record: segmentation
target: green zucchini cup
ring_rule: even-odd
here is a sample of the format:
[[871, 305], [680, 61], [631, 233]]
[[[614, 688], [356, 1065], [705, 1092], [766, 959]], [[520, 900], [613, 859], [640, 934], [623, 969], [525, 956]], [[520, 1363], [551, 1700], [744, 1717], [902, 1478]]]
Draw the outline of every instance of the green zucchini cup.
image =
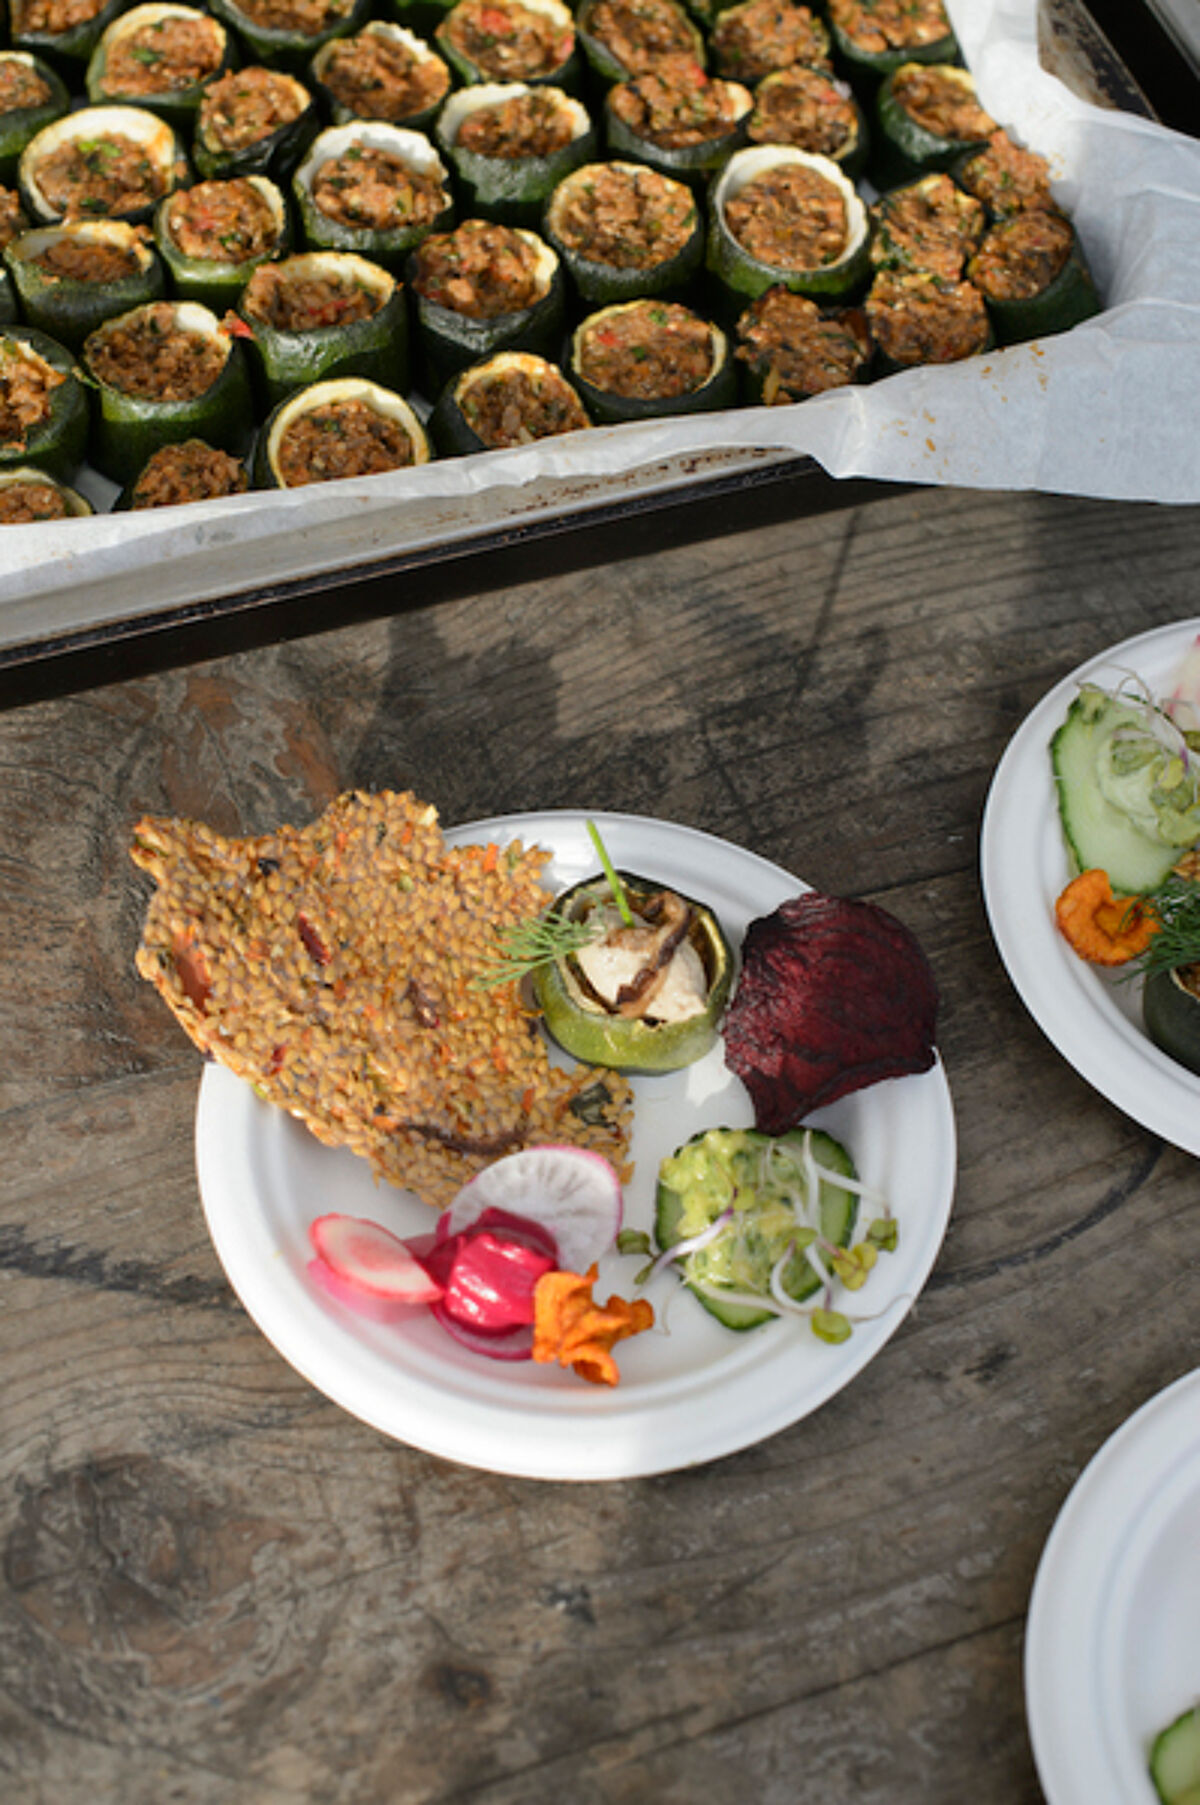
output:
[[319, 382], [284, 400], [270, 415], [257, 439], [253, 465], [254, 486], [265, 489], [295, 487], [307, 482], [332, 480], [336, 477], [377, 473], [348, 467], [302, 478], [299, 484], [290, 479], [287, 441], [294, 428], [302, 432], [307, 415], [322, 414], [316, 438], [336, 449], [340, 439], [335, 427], [337, 410], [347, 406], [368, 412], [385, 428], [391, 428], [408, 442], [409, 458], [391, 468], [417, 467], [431, 460], [430, 441], [415, 411], [403, 396], [383, 386], [358, 377], [344, 377]]
[[363, 25], [368, 15], [369, 0], [327, 0], [319, 12], [297, 3], [290, 14], [283, 5], [273, 14], [284, 22], [270, 23], [272, 15], [266, 8], [257, 11], [251, 0], [211, 0], [211, 11], [231, 28], [245, 53], [243, 61], [301, 74], [324, 43], [335, 37], [350, 35]]
[[[306, 252], [263, 267], [241, 296], [238, 312], [250, 335], [245, 341], [257, 389], [267, 411], [298, 390], [317, 381], [353, 374], [401, 391], [408, 387], [408, 318], [402, 289], [394, 277], [380, 266], [349, 252]], [[341, 317], [324, 324], [300, 324], [305, 294], [319, 293], [322, 315], [337, 313], [339, 293], [347, 298]], [[291, 311], [286, 304], [289, 289], [296, 299]]]
[[107, 0], [89, 17], [77, 20], [57, 32], [38, 22], [39, 10], [44, 17], [45, 10], [26, 0], [9, 0], [9, 39], [13, 48], [33, 53], [57, 69], [70, 86], [77, 86], [81, 75], [107, 25], [123, 11], [129, 0]]
[[32, 465], [0, 470], [0, 526], [90, 516], [95, 512], [92, 504], [77, 490]]
[[532, 297], [528, 304], [498, 313], [476, 315], [444, 304], [422, 288], [434, 290], [437, 284], [422, 273], [433, 255], [443, 249], [441, 234], [431, 238], [408, 260], [407, 286], [413, 307], [422, 380], [427, 392], [435, 395], [450, 377], [471, 364], [502, 351], [526, 351], [551, 357], [561, 347], [565, 317], [564, 286], [560, 261], [555, 251], [533, 231], [470, 219], [448, 236], [453, 241], [472, 240], [462, 248], [468, 253], [477, 244], [481, 258], [494, 256], [493, 240], [511, 235], [513, 250], [523, 263]]
[[[84, 344], [82, 360], [95, 388], [90, 460], [100, 472], [121, 485], [131, 479], [161, 445], [197, 438], [239, 457], [246, 451], [254, 431], [250, 380], [243, 347], [223, 332], [216, 315], [196, 302], [178, 301], [155, 303], [120, 316], [99, 327]], [[159, 380], [154, 368], [134, 375], [124, 371], [120, 386], [106, 373], [108, 357], [118, 339], [140, 338], [152, 356], [161, 355], [163, 344], [173, 333], [195, 341], [196, 358], [216, 372], [203, 388], [174, 399], [162, 399], [154, 392]]]
[[[559, 182], [544, 213], [543, 235], [561, 257], [575, 294], [588, 308], [643, 296], [683, 295], [704, 263], [704, 216], [690, 187], [641, 164], [619, 161], [584, 165]], [[631, 205], [636, 215], [636, 229], [603, 230], [609, 192], [619, 185], [623, 220], [629, 220]]]
[[62, 481], [69, 481], [83, 461], [88, 439], [89, 409], [85, 387], [70, 351], [49, 336], [30, 326], [12, 325], [0, 335], [0, 394], [3, 398], [5, 416], [13, 417], [6, 401], [10, 378], [19, 381], [23, 392], [23, 411], [28, 410], [30, 381], [44, 385], [44, 405], [40, 418], [22, 429], [16, 438], [0, 442], [0, 472], [27, 466], [38, 469]]
[[884, 268], [877, 273], [863, 303], [875, 351], [876, 374], [887, 375], [915, 367], [954, 362], [989, 351], [995, 343], [994, 330], [981, 293], [970, 281], [942, 277], [927, 271], [897, 271]]
[[1163, 1051], [1191, 1072], [1200, 1073], [1200, 992], [1197, 987], [1200, 970], [1194, 965], [1175, 968], [1161, 968], [1149, 973], [1144, 982], [1142, 1002], [1144, 1023], [1149, 1037]]
[[[321, 100], [332, 125], [341, 125], [358, 118], [382, 118], [393, 124], [429, 133], [450, 91], [452, 79], [448, 64], [426, 41], [407, 28], [392, 21], [374, 19], [367, 22], [355, 36], [331, 39], [312, 58], [308, 81]], [[378, 74], [371, 78], [371, 59], [395, 79], [397, 86], [389, 97]]]
[[137, 229], [124, 221], [84, 220], [31, 229], [5, 247], [4, 262], [20, 300], [22, 317], [72, 351], [79, 351], [88, 335], [104, 322], [135, 307], [161, 298], [167, 290], [163, 262]]
[[741, 370], [745, 401], [768, 406], [798, 403], [830, 389], [866, 382], [870, 375], [873, 350], [864, 312], [858, 307], [823, 309], [807, 297], [777, 286], [750, 303], [737, 320], [735, 357]]
[[577, 12], [577, 29], [580, 43], [595, 86], [602, 88], [632, 79], [651, 68], [665, 54], [688, 57], [703, 69], [707, 66], [708, 54], [704, 33], [678, 0], [648, 0], [640, 9], [651, 35], [644, 46], [616, 41], [604, 35], [605, 15], [599, 11], [605, 0], [583, 0]]
[[999, 344], [1009, 344], [1064, 331], [1100, 312], [1100, 302], [1078, 235], [1070, 221], [1058, 213], [1029, 208], [993, 225], [968, 265], [968, 276], [981, 291]]
[[[291, 246], [291, 216], [278, 185], [262, 175], [252, 175], [201, 183], [165, 198], [155, 211], [153, 230], [155, 246], [170, 276], [171, 289], [176, 298], [194, 300], [219, 311], [234, 305], [258, 265], [286, 255]], [[181, 238], [186, 235], [189, 215], [205, 206], [218, 207], [226, 194], [249, 202], [255, 233], [261, 220], [261, 236], [256, 236], [240, 255], [205, 256], [185, 249]], [[239, 230], [235, 227], [224, 234], [236, 250]]]
[[[301, 237], [306, 248], [355, 252], [401, 275], [408, 255], [430, 232], [447, 229], [454, 221], [454, 208], [448, 173], [434, 144], [422, 134], [380, 121], [358, 120], [320, 133], [292, 178], [292, 192], [301, 224]], [[393, 224], [357, 223], [337, 218], [317, 205], [326, 168], [376, 154], [404, 166], [424, 201]]]
[[[434, 135], [451, 168], [463, 212], [510, 225], [538, 227], [548, 200], [560, 180], [597, 155], [597, 140], [591, 117], [581, 102], [554, 86], [530, 87], [527, 83], [479, 84], [454, 92], [443, 106]], [[468, 140], [479, 133], [481, 122], [502, 121], [519, 105], [527, 113], [535, 109], [550, 122], [551, 137], [566, 140], [547, 152], [526, 155], [488, 154], [462, 142], [465, 127]]]
[[[104, 31], [87, 66], [86, 90], [92, 105], [143, 105], [182, 133], [191, 132], [203, 89], [230, 69], [235, 57], [233, 38], [226, 24], [195, 7], [176, 3], [172, 0], [149, 0], [116, 17]], [[190, 34], [194, 45], [203, 42], [206, 68], [202, 78], [175, 82], [160, 75], [157, 85], [149, 86], [146, 76], [171, 59], [175, 34]]]
[[[604, 125], [606, 147], [612, 156], [642, 163], [695, 189], [702, 189], [744, 143], [753, 101], [750, 91], [738, 81], [708, 78], [697, 66], [689, 82], [667, 84], [679, 98], [672, 118], [656, 128], [654, 107], [662, 105], [662, 77], [638, 77], [610, 88], [605, 100]], [[654, 86], [642, 89], [647, 80]]]
[[[290, 176], [321, 127], [317, 99], [297, 77], [287, 72], [258, 66], [233, 72], [205, 89], [197, 111], [191, 147], [192, 160], [200, 179], [219, 179], [258, 174], [283, 183]], [[254, 105], [267, 96], [279, 123], [249, 140], [237, 128], [237, 108], [241, 99]]]
[[61, 76], [43, 59], [28, 51], [0, 50], [0, 96], [9, 95], [0, 114], [0, 183], [8, 185], [15, 181], [21, 152], [39, 130], [67, 113], [71, 103], [69, 91]]
[[754, 144], [790, 144], [814, 154], [826, 156], [838, 164], [849, 180], [857, 180], [867, 165], [871, 139], [864, 110], [848, 86], [826, 71], [797, 65], [768, 74], [754, 87], [754, 106], [746, 125], [746, 136]]
[[[502, 351], [461, 371], [446, 384], [431, 414], [428, 429], [438, 451], [445, 456], [468, 455], [589, 428], [593, 425], [578, 394], [555, 362], [525, 351]], [[496, 425], [497, 409], [502, 424]]]
[[[649, 1072], [677, 1070], [700, 1059], [716, 1042], [720, 1022], [729, 997], [735, 971], [734, 954], [712, 909], [687, 897], [677, 897], [688, 913], [685, 939], [704, 978], [704, 1008], [679, 1020], [658, 1020], [615, 1013], [590, 984], [576, 956], [559, 959], [535, 969], [534, 988], [548, 1032], [573, 1057], [604, 1068]], [[612, 904], [607, 878], [598, 878], [576, 885], [556, 899], [550, 915], [580, 922]], [[662, 887], [632, 873], [618, 874], [635, 918], [651, 898], [662, 893]]]
[[738, 0], [737, 4], [720, 9], [709, 36], [710, 61], [720, 75], [753, 85], [775, 70], [797, 64], [831, 70], [830, 37], [822, 16], [804, 5], [780, 4], [780, 0]]
[[[734, 154], [710, 192], [707, 266], [727, 305], [739, 310], [745, 303], [779, 284], [823, 303], [847, 302], [862, 285], [869, 268], [869, 224], [865, 204], [841, 168], [831, 160], [790, 146], [756, 145]], [[841, 200], [844, 224], [841, 249], [828, 257], [774, 262], [751, 252], [731, 228], [731, 206], [736, 224], [737, 206], [753, 200], [752, 184], [793, 170], [821, 180], [821, 194], [831, 188]]]
[[[739, 383], [724, 330], [681, 304], [653, 298], [641, 298], [597, 310], [578, 325], [569, 344], [568, 373], [591, 417], [599, 426], [714, 411], [736, 404]], [[596, 346], [609, 369], [628, 372], [628, 379], [602, 380], [593, 362]]]
[[523, 80], [530, 85], [551, 85], [572, 93], [581, 85], [582, 64], [578, 49], [574, 16], [562, 0], [511, 0], [521, 14], [534, 16], [539, 22], [544, 50], [540, 57], [522, 47], [516, 30], [505, 33], [499, 23], [510, 0], [457, 0], [435, 29], [435, 44], [463, 85]]
[[[133, 224], [148, 223], [159, 200], [190, 179], [190, 168], [175, 129], [146, 108], [130, 106], [89, 106], [49, 123], [29, 142], [19, 160], [18, 185], [25, 211], [34, 225], [58, 223], [69, 210], [76, 216], [118, 218]], [[106, 144], [119, 148], [129, 145], [137, 163], [137, 178], [115, 194], [104, 187], [104, 159], [96, 155]], [[50, 174], [57, 160], [73, 161], [72, 194]], [[89, 187], [94, 173], [99, 179]]]
[[882, 27], [865, 0], [828, 0], [828, 19], [833, 47], [840, 64], [863, 92], [873, 92], [884, 79], [904, 63], [953, 63], [960, 60], [960, 49], [942, 0], [911, 0], [902, 13]]
[[128, 480], [113, 505], [113, 513], [120, 513], [218, 499], [246, 492], [249, 487], [249, 473], [244, 461], [197, 438], [192, 438], [156, 448], [137, 473]]
[[[877, 94], [870, 173], [875, 186], [882, 191], [937, 171], [948, 171], [968, 153], [984, 145], [997, 125], [978, 104], [973, 77], [966, 69], [952, 65], [928, 65], [910, 62], [899, 65], [882, 83]], [[936, 130], [929, 122], [939, 105], [946, 114]]]

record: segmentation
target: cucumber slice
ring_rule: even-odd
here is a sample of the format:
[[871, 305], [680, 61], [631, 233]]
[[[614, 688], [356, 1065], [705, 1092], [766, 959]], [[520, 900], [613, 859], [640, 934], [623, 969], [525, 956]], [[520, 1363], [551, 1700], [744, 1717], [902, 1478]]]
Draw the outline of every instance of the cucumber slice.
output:
[[1193, 1707], [1179, 1716], [1156, 1737], [1151, 1749], [1149, 1764], [1151, 1777], [1162, 1805], [1200, 1805], [1200, 1707]]
[[[710, 1226], [732, 1203], [735, 1215], [725, 1232], [680, 1261], [680, 1274], [705, 1308], [728, 1328], [745, 1331], [773, 1319], [774, 1312], [724, 1299], [699, 1285], [768, 1296], [771, 1271], [802, 1230], [789, 1198], [806, 1195], [803, 1148], [810, 1135], [812, 1155], [821, 1167], [851, 1179], [857, 1175], [846, 1147], [823, 1131], [796, 1129], [776, 1138], [754, 1130], [714, 1129], [697, 1135], [661, 1165], [657, 1190], [655, 1236], [664, 1251]], [[819, 1182], [815, 1223], [823, 1239], [837, 1246], [849, 1246], [858, 1219], [858, 1195], [825, 1178]], [[794, 1301], [803, 1302], [818, 1292], [820, 1281], [808, 1260], [799, 1254], [784, 1271], [783, 1288]]]
[[1050, 751], [1062, 828], [1073, 860], [1079, 871], [1097, 868], [1107, 871], [1115, 893], [1144, 894], [1161, 883], [1179, 855], [1179, 849], [1150, 838], [1102, 793], [1098, 765], [1108, 739], [1116, 727], [1141, 721], [1137, 712], [1099, 689], [1089, 685], [1072, 701], [1065, 720], [1051, 739]]

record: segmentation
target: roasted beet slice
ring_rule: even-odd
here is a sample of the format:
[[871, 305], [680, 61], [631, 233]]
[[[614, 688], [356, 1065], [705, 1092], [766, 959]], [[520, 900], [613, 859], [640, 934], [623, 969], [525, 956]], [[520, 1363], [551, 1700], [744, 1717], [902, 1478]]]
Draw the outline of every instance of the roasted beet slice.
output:
[[821, 1106], [880, 1080], [928, 1070], [933, 1063], [938, 996], [930, 966], [912, 933], [890, 913], [870, 903], [808, 893], [789, 900], [770, 915], [751, 922], [744, 941], [742, 978], [724, 1024], [726, 1062], [751, 1092], [757, 1128], [773, 1134], [783, 1133]]

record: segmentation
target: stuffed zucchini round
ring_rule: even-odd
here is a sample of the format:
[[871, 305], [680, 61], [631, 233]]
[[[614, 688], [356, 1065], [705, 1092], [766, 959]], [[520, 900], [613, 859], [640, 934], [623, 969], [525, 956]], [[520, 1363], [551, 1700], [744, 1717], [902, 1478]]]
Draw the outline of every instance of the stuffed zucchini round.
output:
[[96, 389], [90, 457], [97, 470], [121, 484], [137, 473], [157, 447], [195, 437], [240, 456], [247, 448], [252, 434], [252, 407], [249, 378], [242, 347], [223, 332], [216, 315], [196, 302], [155, 302], [106, 322], [91, 335], [83, 347], [82, 360]]
[[709, 78], [691, 59], [666, 59], [657, 68], [610, 88], [605, 103], [605, 136], [609, 154], [639, 162], [697, 188], [703, 187], [744, 142], [753, 103], [749, 90], [736, 81]]
[[355, 36], [331, 39], [313, 57], [309, 73], [312, 85], [323, 101], [334, 125], [344, 124], [354, 119], [373, 118], [420, 131], [430, 131], [449, 92], [452, 78], [448, 65], [424, 40], [399, 24], [385, 20], [369, 20]]
[[31, 52], [54, 66], [72, 83], [83, 70], [108, 24], [119, 15], [129, 0], [45, 0], [9, 0], [8, 11], [10, 42], [14, 49]]
[[1147, 1033], [1155, 1044], [1189, 1071], [1200, 1072], [1200, 968], [1189, 966], [1157, 969], [1148, 975], [1143, 986], [1143, 1015]]
[[153, 239], [169, 272], [174, 295], [220, 309], [233, 305], [258, 265], [286, 254], [291, 242], [290, 217], [281, 191], [267, 177], [255, 175], [203, 182], [167, 197], [155, 211]]
[[606, 307], [587, 317], [575, 330], [570, 345], [569, 374], [595, 422], [605, 424], [710, 411], [734, 404], [737, 393], [736, 369], [730, 358], [727, 337], [720, 328], [679, 303], [645, 298]]
[[314, 95], [292, 74], [263, 67], [250, 67], [230, 72], [205, 89], [201, 96], [192, 143], [192, 160], [201, 179], [217, 179], [259, 174], [281, 182], [291, 174], [321, 125]]
[[257, 387], [267, 409], [315, 381], [341, 376], [361, 376], [402, 391], [408, 384], [408, 321], [402, 292], [394, 277], [380, 266], [351, 253], [313, 252], [261, 265], [241, 295], [237, 310], [248, 331], [247, 346]]
[[1061, 332], [1096, 314], [1101, 306], [1077, 233], [1069, 220], [1055, 210], [1026, 209], [998, 222], [987, 234], [967, 267], [970, 279], [981, 291], [999, 343], [1008, 344]]
[[968, 151], [985, 144], [997, 125], [978, 102], [973, 77], [966, 69], [949, 64], [903, 63], [883, 81], [877, 96], [871, 174], [876, 187], [883, 190], [937, 171], [949, 171]]
[[787, 0], [743, 0], [719, 12], [710, 36], [712, 59], [718, 73], [753, 86], [771, 73], [797, 65], [831, 72], [829, 32], [822, 19], [805, 5], [793, 5]]
[[140, 471], [126, 485], [114, 505], [114, 512], [135, 511], [223, 498], [246, 492], [249, 486], [249, 475], [243, 460], [200, 439], [193, 438], [160, 447], [150, 456]]
[[61, 76], [43, 59], [27, 51], [7, 50], [0, 52], [0, 183], [11, 183], [16, 177], [20, 156], [26, 145], [45, 126], [66, 114], [71, 105], [69, 91]]
[[21, 154], [18, 171], [19, 189], [28, 215], [34, 224], [56, 223], [65, 216], [122, 219], [134, 224], [148, 222], [158, 201], [188, 180], [190, 172], [180, 141], [172, 127], [146, 108], [130, 106], [93, 106], [66, 115], [40, 130]]
[[457, 0], [436, 28], [435, 44], [463, 84], [521, 81], [533, 85], [551, 85], [571, 92], [579, 85], [580, 69], [573, 14], [561, 0]]
[[584, 303], [594, 306], [647, 295], [673, 296], [684, 292], [702, 264], [705, 232], [697, 200], [688, 186], [639, 164], [616, 161], [584, 165], [557, 185], [544, 214], [544, 235], [559, 253], [577, 295]]
[[929, 364], [956, 362], [992, 349], [995, 334], [981, 293], [971, 282], [938, 276], [928, 271], [902, 272], [884, 269], [875, 278], [863, 304], [877, 356], [881, 375]]
[[162, 260], [135, 227], [124, 221], [81, 220], [24, 232], [4, 249], [4, 261], [21, 303], [22, 315], [28, 322], [73, 351], [78, 351], [89, 334], [105, 321], [165, 295], [166, 283]]
[[948, 175], [938, 173], [886, 193], [869, 209], [872, 227], [870, 254], [874, 267], [902, 272], [927, 272], [951, 281], [963, 275], [968, 258], [976, 251], [988, 226], [984, 204], [958, 187]]
[[553, 903], [552, 918], [595, 928], [595, 937], [569, 955], [535, 968], [533, 985], [549, 1033], [568, 1053], [589, 1064], [613, 1069], [654, 1072], [675, 1070], [699, 1060], [715, 1043], [734, 977], [734, 954], [715, 915], [707, 906], [623, 871], [618, 876], [633, 919], [632, 928], [625, 922], [605, 877], [574, 886]]
[[407, 284], [414, 303], [420, 361], [428, 392], [435, 394], [449, 377], [470, 364], [506, 349], [553, 355], [561, 344], [564, 322], [564, 299], [561, 267], [557, 255], [539, 236], [525, 229], [472, 218], [447, 234], [431, 234], [408, 262]]
[[959, 59], [959, 46], [942, 0], [828, 0], [828, 13], [833, 45], [840, 61], [857, 84], [872, 88], [904, 63], [953, 63]]
[[812, 299], [777, 286], [754, 300], [738, 319], [736, 357], [744, 371], [744, 385], [748, 401], [770, 406], [799, 402], [831, 389], [865, 381], [869, 376], [873, 349], [864, 313], [858, 307], [822, 311]]
[[367, 17], [369, 0], [211, 0], [212, 11], [232, 29], [251, 61], [297, 74], [303, 71], [323, 44], [336, 37], [350, 35], [361, 27]]
[[114, 18], [102, 35], [88, 64], [85, 84], [90, 101], [96, 105], [127, 104], [146, 107], [180, 131], [191, 129], [204, 89], [231, 67], [235, 55], [231, 34], [221, 21], [194, 7], [167, 0], [147, 0]]
[[703, 69], [708, 61], [704, 35], [678, 0], [584, 0], [578, 11], [578, 32], [587, 62], [598, 84], [613, 84], [630, 80], [655, 68], [667, 56], [685, 57]]
[[434, 444], [443, 455], [452, 456], [506, 448], [591, 427], [592, 423], [577, 393], [557, 365], [540, 356], [521, 351], [504, 351], [470, 366], [446, 384], [432, 412], [429, 425]]
[[283, 401], [268, 418], [256, 445], [254, 468], [255, 485], [262, 488], [289, 488], [418, 466], [430, 460], [430, 444], [415, 412], [401, 395], [362, 378], [350, 377], [319, 382]]
[[867, 209], [837, 163], [789, 146], [758, 145], [735, 154], [711, 192], [707, 266], [731, 299], [744, 302], [779, 284], [818, 300], [847, 300], [861, 284], [869, 267]]
[[0, 470], [0, 525], [19, 525], [52, 520], [91, 516], [95, 512], [92, 504], [77, 490], [32, 466], [18, 467]]
[[69, 349], [31, 326], [11, 325], [0, 336], [0, 471], [29, 466], [68, 482], [83, 461], [88, 435], [89, 411], [84, 385]]
[[448, 228], [453, 222], [453, 205], [447, 173], [435, 147], [424, 135], [380, 121], [365, 120], [331, 128], [318, 136], [292, 178], [292, 192], [300, 215], [302, 239], [307, 248], [357, 252], [400, 275], [407, 255], [431, 232]]
[[548, 199], [561, 179], [594, 157], [598, 146], [590, 115], [579, 101], [554, 86], [509, 83], [476, 85], [456, 91], [443, 106], [434, 136], [453, 170], [464, 213], [515, 226], [539, 226]]
[[864, 112], [849, 88], [825, 71], [796, 65], [769, 73], [754, 87], [753, 111], [746, 123], [746, 135], [752, 144], [786, 144], [836, 161], [850, 180], [857, 178], [866, 166], [870, 140]]

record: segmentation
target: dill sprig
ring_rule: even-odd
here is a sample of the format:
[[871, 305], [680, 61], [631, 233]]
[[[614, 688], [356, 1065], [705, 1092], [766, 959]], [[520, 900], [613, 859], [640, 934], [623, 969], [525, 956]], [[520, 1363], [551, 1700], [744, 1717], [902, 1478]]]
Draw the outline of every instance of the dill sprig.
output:
[[556, 961], [577, 952], [597, 938], [597, 927], [593, 922], [569, 920], [554, 913], [511, 925], [500, 935], [497, 955], [475, 979], [476, 986], [490, 988], [518, 980], [539, 967]]
[[1159, 924], [1144, 952], [1131, 962], [1132, 972], [1147, 976], [1154, 972], [1200, 962], [1200, 882], [1173, 874], [1143, 900]]

